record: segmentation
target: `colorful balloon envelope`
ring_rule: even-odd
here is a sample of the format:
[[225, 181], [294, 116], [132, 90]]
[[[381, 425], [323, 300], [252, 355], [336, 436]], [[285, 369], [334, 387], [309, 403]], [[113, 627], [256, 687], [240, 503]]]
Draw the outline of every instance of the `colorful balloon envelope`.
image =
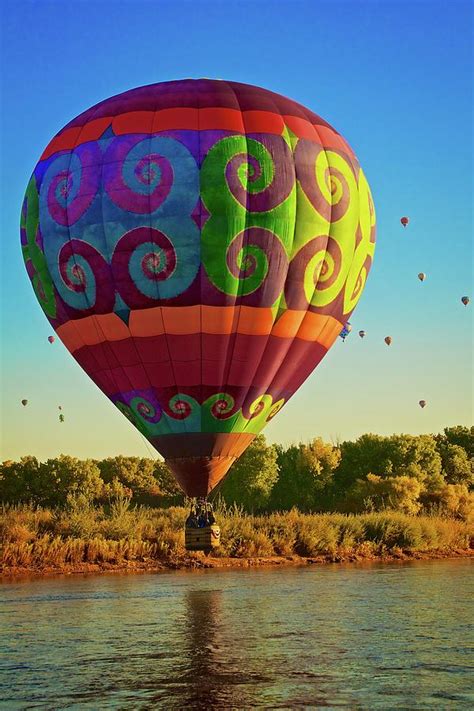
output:
[[405, 216], [403, 217], [401, 217], [400, 221], [403, 227], [406, 227], [409, 223], [409, 218]]
[[418, 275], [418, 279], [423, 282], [426, 278], [426, 274], [424, 273], [419, 273]]
[[470, 298], [468, 296], [464, 296], [461, 298], [461, 302], [466, 306], [470, 303]]
[[101, 102], [71, 121], [46, 147], [28, 185], [21, 218], [21, 238], [26, 267], [37, 296], [57, 335], [101, 390], [165, 458], [187, 495], [204, 496], [215, 486], [263, 427], [276, 415], [331, 348], [361, 296], [373, 258], [375, 243], [375, 214], [369, 187], [354, 153], [341, 135], [319, 116], [283, 96], [246, 84], [201, 79], [170, 82], [137, 88]]
[[49, 336], [48, 338], [48, 342], [51, 344], [55, 341], [55, 337], [53, 336]]
[[392, 337], [388, 336], [384, 338], [385, 343], [389, 346], [391, 345], [392, 341]]

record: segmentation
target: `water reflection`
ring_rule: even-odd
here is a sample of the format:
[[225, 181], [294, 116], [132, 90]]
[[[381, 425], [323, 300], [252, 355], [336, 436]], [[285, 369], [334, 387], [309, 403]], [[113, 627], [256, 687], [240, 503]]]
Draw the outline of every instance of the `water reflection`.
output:
[[0, 586], [0, 684], [4, 708], [71, 709], [222, 709], [336, 707], [382, 709], [393, 708], [474, 707], [474, 699], [468, 694], [472, 572], [469, 561], [439, 561], [404, 565], [338, 567], [129, 576], [69, 578], [16, 582]]

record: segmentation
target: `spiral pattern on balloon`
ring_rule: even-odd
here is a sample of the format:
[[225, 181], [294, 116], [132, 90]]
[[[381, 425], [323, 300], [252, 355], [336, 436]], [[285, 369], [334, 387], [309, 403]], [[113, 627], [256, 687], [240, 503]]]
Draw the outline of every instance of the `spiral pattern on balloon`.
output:
[[329, 222], [336, 222], [344, 217], [349, 207], [351, 196], [351, 191], [348, 180], [349, 174], [354, 179], [351, 167], [343, 157], [337, 152], [325, 149], [321, 146], [307, 139], [300, 139], [295, 149], [295, 162], [296, 174], [304, 193], [318, 213]]
[[249, 415], [248, 419], [252, 420], [260, 415], [264, 411], [268, 404], [266, 400], [265, 396], [261, 396], [253, 401], [250, 405], [248, 409], [248, 415]]
[[78, 146], [71, 154], [62, 154], [52, 162], [45, 174], [41, 188], [41, 192], [46, 202], [49, 214], [54, 222], [63, 226], [73, 226], [89, 208], [97, 193], [100, 184], [101, 162], [101, 153], [96, 143], [90, 142]]
[[287, 279], [285, 285], [285, 296], [288, 308], [304, 310], [311, 304], [317, 306], [332, 300], [337, 294], [339, 287], [337, 283], [341, 277], [343, 254], [337, 241], [328, 235], [320, 235], [310, 241], [300, 249], [290, 262]]
[[251, 227], [235, 236], [228, 247], [226, 254], [226, 263], [227, 273], [219, 273], [219, 285], [229, 294], [230, 288], [228, 274], [233, 277], [232, 287], [234, 293], [242, 297], [242, 302], [248, 305], [267, 306], [273, 305], [283, 288], [288, 266], [288, 261], [286, 252], [280, 240], [274, 233], [267, 229], [256, 227]]
[[31, 279], [34, 290], [40, 304], [47, 316], [53, 319], [56, 315], [57, 310], [54, 286], [43, 250], [43, 241], [39, 218], [39, 195], [34, 174], [28, 184], [21, 212], [20, 230], [23, 255], [26, 267]]
[[210, 412], [215, 419], [226, 419], [234, 414], [236, 410], [235, 407], [235, 400], [230, 394], [222, 392], [223, 393], [217, 393], [206, 400], [205, 405], [210, 408]]
[[347, 314], [351, 312], [356, 306], [365, 286], [366, 280], [372, 264], [372, 257], [367, 255], [363, 263], [358, 270], [352, 269], [349, 275], [345, 286], [344, 301], [344, 313]]
[[158, 209], [167, 198], [173, 183], [173, 169], [169, 159], [153, 148], [157, 142], [149, 138], [143, 139], [143, 136], [131, 135], [125, 137], [121, 136], [114, 140], [108, 149], [104, 158], [104, 183], [106, 191], [113, 202], [124, 210], [140, 214], [151, 213]]
[[266, 422], [268, 422], [272, 420], [278, 413], [282, 408], [285, 403], [285, 399], [281, 399], [277, 401], [271, 406], [266, 418]]
[[108, 313], [113, 310], [115, 301], [114, 287], [110, 275], [110, 268], [103, 256], [90, 244], [82, 240], [74, 239], [65, 243], [61, 248], [58, 257], [59, 273], [62, 280], [57, 286], [64, 301], [72, 308], [80, 311], [85, 315], [89, 313]]
[[195, 399], [185, 394], [179, 393], [169, 400], [167, 413], [174, 419], [179, 420], [184, 420], [190, 417], [194, 410], [199, 407]]
[[162, 411], [158, 403], [154, 403], [142, 396], [138, 396], [131, 399], [130, 406], [135, 413], [144, 420], [152, 424], [158, 423], [161, 419], [162, 415]]
[[130, 406], [119, 400], [114, 402], [114, 403], [118, 410], [145, 436], [149, 433], [146, 425], [141, 418], [137, 416]]
[[177, 255], [171, 240], [160, 230], [149, 227], [140, 227], [131, 230], [123, 235], [118, 242], [112, 257], [112, 272], [118, 283], [120, 279], [119, 289], [121, 296], [130, 308], [144, 308], [148, 306], [156, 305], [157, 300], [162, 298], [161, 289], [161, 284], [172, 277], [176, 269], [177, 263]]
[[236, 200], [250, 212], [266, 212], [280, 204], [288, 197], [294, 184], [295, 178], [291, 153], [289, 147], [281, 136], [266, 135], [259, 140], [247, 138], [247, 151], [237, 153], [230, 158], [225, 169], [226, 182], [230, 191]]

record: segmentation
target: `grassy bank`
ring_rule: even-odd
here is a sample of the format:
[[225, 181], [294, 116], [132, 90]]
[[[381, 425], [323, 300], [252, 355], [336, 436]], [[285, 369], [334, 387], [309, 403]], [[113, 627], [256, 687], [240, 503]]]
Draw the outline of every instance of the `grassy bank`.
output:
[[[188, 509], [181, 508], [159, 509], [129, 507], [127, 501], [119, 501], [106, 509], [75, 506], [66, 511], [24, 506], [0, 508], [0, 569], [4, 574], [19, 570], [44, 571], [73, 571], [101, 569], [151, 569], [199, 566], [206, 563], [201, 554], [185, 554], [183, 528]], [[386, 558], [417, 554], [425, 558], [435, 553], [445, 555], [468, 550], [473, 533], [472, 526], [463, 521], [437, 516], [410, 516], [390, 511], [357, 515], [329, 514], [303, 514], [295, 510], [258, 516], [245, 515], [237, 510], [216, 513], [221, 528], [222, 546], [215, 555], [228, 565], [247, 559], [259, 559], [262, 564], [273, 559], [323, 558], [329, 561]]]

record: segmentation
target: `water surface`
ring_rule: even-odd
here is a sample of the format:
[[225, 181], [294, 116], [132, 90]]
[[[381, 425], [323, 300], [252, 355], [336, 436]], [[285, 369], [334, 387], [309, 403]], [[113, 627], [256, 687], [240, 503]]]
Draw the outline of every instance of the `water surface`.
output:
[[465, 559], [397, 564], [167, 573], [138, 575], [75, 576], [10, 581], [0, 585], [0, 704], [4, 709], [252, 709], [348, 708], [355, 709], [474, 708], [472, 606], [473, 575], [470, 561]]

